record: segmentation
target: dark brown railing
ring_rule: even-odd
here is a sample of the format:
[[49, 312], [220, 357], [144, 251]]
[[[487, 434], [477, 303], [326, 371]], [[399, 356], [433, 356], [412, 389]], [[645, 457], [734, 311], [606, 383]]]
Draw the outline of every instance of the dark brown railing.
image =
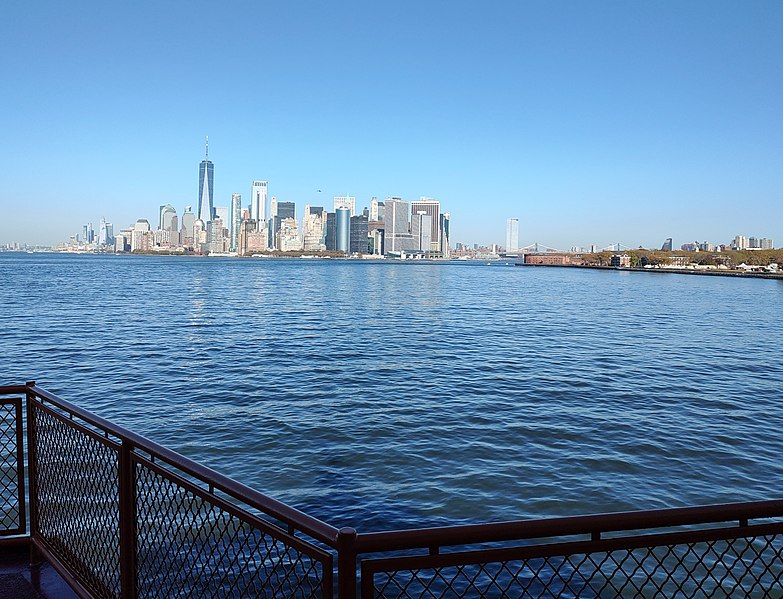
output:
[[361, 534], [350, 528], [337, 529], [103, 419], [30, 384], [0, 388], [0, 535], [28, 539], [33, 562], [42, 554], [82, 597], [130, 598], [135, 597], [385, 597], [408, 598], [457, 597], [758, 596], [783, 595], [783, 501], [775, 501]]

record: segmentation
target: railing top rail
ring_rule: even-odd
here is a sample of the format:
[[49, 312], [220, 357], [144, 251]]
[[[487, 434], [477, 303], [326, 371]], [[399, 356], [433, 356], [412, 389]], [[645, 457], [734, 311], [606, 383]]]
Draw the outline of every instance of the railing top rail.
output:
[[482, 524], [448, 526], [368, 533], [362, 533], [357, 536], [357, 550], [361, 553], [381, 551], [460, 545], [539, 538], [663, 528], [679, 526], [729, 522], [764, 518], [783, 517], [783, 500], [763, 501], [662, 509], [579, 516], [546, 518]]
[[196, 477], [235, 498], [297, 529], [330, 546], [335, 547], [338, 534], [338, 529], [209, 468], [158, 444], [140, 435], [77, 406], [39, 387], [32, 382], [24, 386], [0, 387], [0, 394], [4, 394], [6, 389], [10, 389], [9, 393], [29, 393], [124, 441], [129, 442], [133, 447], [163, 460], [173, 466]]
[[[592, 535], [615, 532], [722, 523], [736, 521], [743, 525], [750, 520], [783, 517], [783, 500], [762, 501], [577, 516], [548, 518], [364, 533], [357, 534], [355, 548], [358, 553], [425, 548], [580, 535]], [[135, 448], [162, 460], [258, 510], [335, 548], [339, 534], [338, 529], [160, 445], [56, 396], [31, 382], [26, 385], [0, 386], [0, 395], [29, 393], [99, 429], [129, 443]]]
[[4, 395], [23, 394], [27, 393], [28, 387], [24, 385], [0, 385], [0, 395]]

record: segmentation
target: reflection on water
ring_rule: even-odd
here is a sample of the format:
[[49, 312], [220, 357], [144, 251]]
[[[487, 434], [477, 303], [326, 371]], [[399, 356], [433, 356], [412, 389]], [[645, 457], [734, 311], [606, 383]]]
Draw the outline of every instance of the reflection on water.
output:
[[[775, 482], [781, 477], [781, 364], [777, 350], [783, 338], [778, 321], [783, 309], [783, 287], [778, 281], [454, 264], [416, 264], [303, 260], [299, 261], [3, 254], [0, 259], [2, 314], [2, 378], [9, 383], [35, 379], [55, 392], [274, 496], [336, 523], [375, 528], [670, 506], [778, 497]], [[110, 294], [99, 281], [112, 281]]]

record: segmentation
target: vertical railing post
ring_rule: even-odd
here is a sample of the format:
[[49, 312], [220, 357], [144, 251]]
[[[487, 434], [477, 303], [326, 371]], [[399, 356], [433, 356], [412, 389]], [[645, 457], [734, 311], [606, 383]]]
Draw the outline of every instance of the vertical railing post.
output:
[[349, 527], [344, 527], [339, 530], [337, 540], [338, 562], [338, 599], [355, 599], [357, 586], [357, 560], [356, 545], [357, 531]]
[[27, 529], [27, 511], [25, 497], [26, 486], [25, 477], [24, 448], [25, 441], [24, 437], [23, 414], [23, 401], [21, 397], [15, 405], [16, 445], [16, 454], [17, 462], [16, 466], [17, 474], [17, 486], [18, 516], [19, 528], [24, 535]]
[[34, 542], [38, 532], [38, 498], [37, 475], [37, 461], [38, 451], [35, 427], [34, 404], [35, 396], [31, 389], [36, 385], [36, 381], [29, 381], [24, 384], [27, 388], [26, 398], [27, 432], [28, 472], [29, 514], [29, 526], [30, 544], [29, 559], [30, 565], [38, 565], [41, 561], [41, 556]]
[[131, 455], [132, 446], [127, 440], [122, 439], [119, 458], [119, 526], [121, 599], [136, 599], [136, 592], [136, 487]]

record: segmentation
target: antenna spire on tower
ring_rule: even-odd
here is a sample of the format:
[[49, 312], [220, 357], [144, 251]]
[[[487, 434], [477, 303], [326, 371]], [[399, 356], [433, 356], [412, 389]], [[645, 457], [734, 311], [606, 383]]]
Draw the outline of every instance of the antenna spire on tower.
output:
[[205, 146], [206, 154], [206, 160], [208, 160], [208, 136], [206, 136], [206, 148]]

